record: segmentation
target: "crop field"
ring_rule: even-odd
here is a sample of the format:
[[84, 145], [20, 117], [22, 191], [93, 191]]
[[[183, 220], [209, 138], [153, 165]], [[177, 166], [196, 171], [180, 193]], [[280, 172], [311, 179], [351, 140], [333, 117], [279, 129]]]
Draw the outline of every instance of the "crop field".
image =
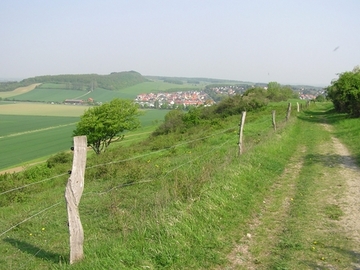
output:
[[[72, 132], [75, 128], [76, 123], [79, 121], [79, 117], [87, 107], [83, 106], [76, 106], [35, 104], [28, 103], [24, 104], [18, 104], [0, 105], [0, 146], [2, 149], [2, 154], [0, 157], [0, 169], [3, 169], [26, 163], [41, 158], [46, 157], [58, 152], [69, 150], [72, 145]], [[131, 140], [141, 137], [151, 132], [150, 127], [162, 120], [167, 112], [166, 110], [143, 110], [143, 114], [140, 118], [142, 128], [136, 131], [129, 132], [126, 137], [131, 137]]]
[[83, 114], [85, 110], [89, 108], [88, 106], [61, 105], [57, 104], [30, 103], [11, 103], [7, 102], [6, 104], [4, 103], [0, 104], [0, 115], [29, 115], [52, 116], [59, 116], [74, 117], [79, 116]]
[[0, 92], [0, 97], [3, 98], [8, 98], [22, 94], [33, 90], [37, 86], [41, 84], [37, 83], [36, 84], [32, 84], [25, 87], [20, 87], [14, 90], [15, 91]]
[[57, 128], [57, 127], [70, 125], [75, 123], [79, 121], [79, 117], [67, 117], [45, 116], [34, 116], [28, 115], [30, 116], [22, 115], [1, 115], [0, 124], [0, 138], [8, 136], [17, 136], [22, 134], [35, 132], [40, 130]]
[[197, 89], [199, 90], [204, 88], [206, 84], [176, 84], [168, 83], [161, 81], [153, 81], [151, 82], [146, 82], [122, 89], [118, 91], [113, 91], [105, 89], [97, 88], [90, 92], [77, 90], [71, 90], [67, 89], [65, 84], [51, 84], [49, 83], [43, 84], [35, 88], [36, 85], [24, 91], [19, 88], [10, 92], [0, 92], [0, 97], [7, 98], [13, 98], [20, 101], [26, 101], [57, 102], [62, 102], [67, 99], [81, 99], [86, 100], [91, 98], [99, 102], [104, 102], [109, 101], [115, 98], [134, 99], [140, 93], [160, 92], [165, 91], [169, 92], [182, 90], [186, 91], [190, 89]]
[[151, 93], [151, 92], [155, 93], [165, 91], [169, 92], [176, 90], [182, 89], [185, 91], [189, 89], [196, 89], [200, 90], [204, 88], [206, 84], [196, 84], [198, 85], [190, 84], [174, 84], [168, 83], [161, 81], [155, 81], [151, 82], [146, 82], [122, 89], [121, 92], [124, 96], [125, 97], [135, 99], [138, 93]]
[[81, 91], [64, 89], [50, 88], [36, 88], [36, 89], [18, 96], [17, 96], [13, 98], [17, 100], [28, 101], [33, 101], [54, 102], [62, 102], [66, 99], [76, 99], [85, 94], [87, 93], [83, 91]]
[[23, 133], [16, 136], [8, 136], [0, 138], [0, 142], [3, 152], [0, 158], [0, 169], [2, 169], [19, 164], [42, 157], [47, 156], [60, 151], [69, 150], [72, 145], [72, 131], [75, 127], [75, 123], [64, 126], [60, 126], [42, 130], [35, 131], [27, 133]]

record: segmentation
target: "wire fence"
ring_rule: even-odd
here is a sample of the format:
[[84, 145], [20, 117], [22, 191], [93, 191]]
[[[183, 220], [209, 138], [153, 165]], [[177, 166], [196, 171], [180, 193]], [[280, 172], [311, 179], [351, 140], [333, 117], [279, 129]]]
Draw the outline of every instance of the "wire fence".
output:
[[[145, 157], [163, 152], [173, 148], [189, 144], [190, 143], [202, 140], [224, 134], [225, 133], [230, 130], [236, 130], [237, 126], [235, 126], [223, 130], [213, 134], [192, 140], [179, 143], [170, 147], [147, 153], [128, 158], [95, 165], [86, 167], [86, 171], [87, 170], [103, 166], [125, 162]], [[164, 178], [173, 172], [179, 169], [187, 164], [192, 163], [197, 160], [201, 158], [211, 154], [216, 149], [221, 148], [225, 145], [231, 141], [231, 139], [229, 139], [224, 142], [220, 144], [206, 152], [175, 167], [167, 171], [162, 174], [162, 178]], [[125, 183], [112, 187], [106, 191], [98, 192], [87, 192], [83, 194], [85, 196], [90, 195], [103, 195], [117, 189], [135, 185], [144, 184], [148, 183], [153, 182], [160, 179], [145, 179], [135, 182]], [[57, 206], [65, 201], [60, 201], [41, 210], [19, 222], [4, 231], [0, 233], [0, 237], [11, 231], [13, 229], [35, 217]], [[18, 190], [34, 185], [49, 181], [60, 177], [68, 174], [69, 173], [64, 173], [52, 177], [46, 178], [36, 182], [31, 183], [18, 187], [13, 188], [6, 191], [1, 192], [0, 195], [2, 195]], [[255, 125], [262, 125], [266, 122], [270, 122], [270, 120], [264, 120], [259, 122], [255, 122]]]
[[[162, 149], [155, 151], [150, 152], [145, 154], [139, 155], [125, 159], [118, 160], [100, 164], [97, 164], [92, 166], [86, 167], [86, 170], [108, 165], [121, 163], [152, 155], [167, 151], [172, 148], [173, 148], [181, 146], [197, 141], [223, 134], [229, 130], [233, 129], [234, 127], [230, 128], [228, 128], [217, 133], [192, 140], [180, 143], [172, 146], [168, 148]], [[68, 171], [67, 173], [63, 173], [52, 177], [43, 179], [36, 182], [31, 183], [18, 187], [13, 188], [2, 192], [0, 194], [1, 195], [25, 188], [34, 185], [49, 181], [53, 179], [55, 179], [68, 174]]]
[[[185, 162], [163, 173], [162, 177], [163, 179], [171, 173], [179, 169], [187, 164], [192, 163], [197, 160], [211, 154], [215, 149], [222, 148], [223, 146], [231, 141], [231, 139], [229, 139], [224, 142], [211, 149], [200, 155], [188, 160]], [[125, 183], [112, 187], [106, 191], [98, 192], [87, 192], [82, 195], [86, 196], [91, 194], [92, 195], [103, 195], [117, 189], [135, 185], [143, 184], [153, 182], [160, 179], [146, 179], [138, 181], [129, 183]], [[20, 225], [45, 212], [49, 210], [62, 203], [63, 201], [58, 202], [38, 211], [34, 214], [15, 224], [11, 226], [11, 227], [0, 233], [0, 238], [4, 235]], [[117, 163], [124, 162], [130, 160], [132, 160], [168, 150], [169, 149], [162, 149], [157, 151], [137, 156], [127, 159], [120, 160], [108, 163], [100, 164], [93, 166], [85, 168], [90, 169], [96, 167]], [[66, 175], [68, 173], [64, 173], [59, 175], [48, 178], [32, 183], [19, 187], [8, 190], [4, 192], [0, 193], [0, 195], [4, 194], [27, 187], [33, 185], [37, 184]], [[192, 142], [201, 140], [218, 135], [222, 134], [229, 130], [234, 129], [232, 127], [219, 132], [212, 135], [206, 136], [171, 146], [174, 147], [181, 146]]]

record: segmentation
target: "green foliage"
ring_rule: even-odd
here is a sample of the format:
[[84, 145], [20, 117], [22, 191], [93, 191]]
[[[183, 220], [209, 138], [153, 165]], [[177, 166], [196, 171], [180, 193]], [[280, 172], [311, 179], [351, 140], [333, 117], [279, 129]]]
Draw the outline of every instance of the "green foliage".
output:
[[183, 84], [183, 81], [182, 81], [178, 79], [171, 78], [167, 78], [163, 80], [165, 81], [164, 82], [175, 84]]
[[99, 154], [103, 151], [115, 140], [117, 136], [125, 131], [133, 130], [138, 127], [140, 124], [138, 117], [140, 113], [136, 104], [129, 100], [115, 99], [110, 102], [97, 107], [88, 108], [82, 116], [81, 115], [80, 122], [77, 123], [76, 128], [73, 132], [74, 136], [86, 135], [87, 137], [88, 145], [92, 147], [96, 154]]
[[89, 74], [71, 75], [57, 75], [39, 76], [31, 78], [26, 79], [20, 82], [23, 85], [27, 85], [35, 83], [46, 83], [65, 84], [67, 89], [87, 91], [90, 91], [96, 88], [100, 88], [112, 90], [117, 90], [148, 81], [147, 79], [143, 77], [140, 73], [133, 71], [127, 72], [114, 72], [108, 75]]
[[237, 95], [223, 99], [222, 101], [215, 105], [207, 107], [203, 106], [195, 107], [191, 107], [186, 114], [179, 110], [175, 110], [168, 113], [163, 124], [162, 123], [153, 134], [155, 136], [164, 134], [168, 134], [172, 132], [184, 132], [185, 130], [195, 126], [202, 125], [219, 126], [220, 119], [223, 119], [233, 115], [239, 115], [243, 111], [254, 111], [263, 108], [268, 104], [268, 100], [266, 97], [266, 91], [262, 88], [253, 88], [248, 90], [242, 95]]
[[66, 152], [60, 152], [56, 154], [48, 159], [46, 163], [48, 168], [52, 168], [59, 164], [69, 164], [72, 159], [72, 153]]
[[183, 121], [184, 113], [183, 111], [179, 110], [173, 110], [169, 112], [165, 115], [165, 119], [164, 123], [159, 126], [153, 133], [154, 137], [155, 136], [163, 134], [167, 134], [173, 132], [179, 131], [180, 133], [185, 127], [185, 125]]
[[232, 97], [227, 98], [223, 100], [218, 104], [217, 104], [215, 109], [215, 113], [222, 117], [226, 117], [232, 115], [239, 114], [243, 111], [251, 111], [262, 108], [268, 104], [268, 101], [265, 95], [265, 90], [262, 88], [252, 88], [245, 91], [244, 95], [236, 95]]
[[269, 82], [268, 85], [266, 96], [270, 101], [276, 102], [285, 101], [292, 98], [296, 98], [297, 96], [289, 86], [281, 86], [279, 83], [275, 82]]
[[0, 92], [4, 92], [11, 91], [19, 87], [21, 87], [29, 85], [29, 84], [25, 82], [21, 82], [11, 81], [9, 82], [0, 82]]
[[328, 96], [334, 104], [336, 111], [350, 114], [351, 116], [358, 117], [360, 116], [360, 71], [357, 67], [351, 72], [345, 72], [340, 74], [338, 79], [333, 81], [329, 87], [327, 87]]
[[325, 102], [326, 101], [326, 97], [323, 95], [318, 95], [315, 99], [315, 101], [320, 102]]

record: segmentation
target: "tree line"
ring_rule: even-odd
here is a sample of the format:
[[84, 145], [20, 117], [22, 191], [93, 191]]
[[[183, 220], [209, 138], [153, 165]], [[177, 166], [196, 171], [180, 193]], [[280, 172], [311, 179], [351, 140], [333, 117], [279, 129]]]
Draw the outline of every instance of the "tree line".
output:
[[111, 90], [118, 90], [141, 83], [149, 81], [139, 73], [135, 71], [129, 71], [125, 72], [114, 72], [108, 75], [88, 74], [82, 74], [76, 75], [72, 74], [64, 75], [52, 75], [38, 76], [30, 78], [25, 79], [19, 82], [6, 82], [0, 84], [0, 91], [11, 91], [19, 87], [28, 85], [36, 83], [49, 83], [64, 84], [67, 89], [88, 91], [97, 88], [101, 88]]

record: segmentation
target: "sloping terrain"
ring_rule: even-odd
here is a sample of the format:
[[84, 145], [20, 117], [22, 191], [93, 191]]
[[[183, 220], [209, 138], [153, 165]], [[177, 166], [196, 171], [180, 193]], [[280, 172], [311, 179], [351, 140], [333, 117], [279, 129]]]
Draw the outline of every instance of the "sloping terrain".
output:
[[284, 172], [274, 184], [268, 196], [264, 197], [263, 206], [260, 212], [256, 213], [249, 224], [248, 230], [244, 232], [237, 241], [228, 257], [229, 263], [226, 269], [360, 269], [360, 169], [350, 151], [339, 139], [334, 136], [334, 130], [331, 125], [324, 123], [324, 115], [319, 114], [309, 116], [309, 122], [303, 126], [303, 135], [308, 140], [299, 144], [298, 150], [293, 156]]

